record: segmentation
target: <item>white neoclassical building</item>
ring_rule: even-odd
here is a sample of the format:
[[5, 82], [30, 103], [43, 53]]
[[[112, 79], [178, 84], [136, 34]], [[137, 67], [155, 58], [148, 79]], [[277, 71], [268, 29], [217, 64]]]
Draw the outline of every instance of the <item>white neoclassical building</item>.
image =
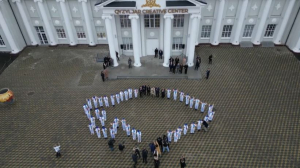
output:
[[[18, 53], [27, 46], [45, 45], [54, 46], [62, 44], [73, 46], [84, 44], [91, 46], [99, 44], [108, 44], [111, 57], [116, 58], [115, 51], [130, 56], [134, 55], [134, 66], [141, 66], [140, 57], [154, 55], [154, 48], [162, 49], [164, 53], [164, 66], [168, 66], [168, 58], [173, 55], [185, 54], [188, 58], [188, 65], [192, 67], [195, 49], [195, 45], [202, 44], [210, 44], [216, 46], [222, 43], [230, 43], [235, 46], [244, 43], [250, 43], [257, 46], [265, 42], [271, 42], [277, 45], [287, 45], [293, 52], [300, 53], [300, 0], [99, 0], [0, 0], [0, 52]], [[118, 66], [116, 59], [113, 65]]]

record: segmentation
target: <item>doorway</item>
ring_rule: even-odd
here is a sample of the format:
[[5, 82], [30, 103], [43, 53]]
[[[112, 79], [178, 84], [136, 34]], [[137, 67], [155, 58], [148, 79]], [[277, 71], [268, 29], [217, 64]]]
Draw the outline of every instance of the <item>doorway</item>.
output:
[[43, 26], [35, 26], [36, 31], [39, 38], [41, 44], [48, 44], [48, 42], [47, 37], [43, 28]]
[[146, 52], [147, 56], [152, 55], [150, 56], [154, 56], [155, 52], [155, 49], [158, 48], [159, 48], [159, 40], [157, 39], [147, 39], [146, 44], [147, 54]]

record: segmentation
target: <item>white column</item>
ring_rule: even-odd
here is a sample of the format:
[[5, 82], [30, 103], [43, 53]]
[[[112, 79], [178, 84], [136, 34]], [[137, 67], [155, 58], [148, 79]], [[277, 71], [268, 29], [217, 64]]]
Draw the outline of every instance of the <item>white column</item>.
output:
[[79, 0], [77, 1], [81, 2], [83, 8], [83, 12], [85, 20], [87, 31], [87, 32], [89, 39], [89, 44], [90, 46], [94, 46], [96, 45], [94, 39], [93, 33], [92, 31], [91, 24], [90, 20], [91, 18], [88, 12], [87, 1], [88, 0]]
[[293, 52], [300, 53], [300, 36], [295, 47], [293, 47], [295, 48], [291, 50], [295, 51]]
[[144, 19], [144, 15], [140, 15], [141, 25], [141, 29], [140, 27], [141, 31], [141, 38], [142, 42], [141, 40], [142, 46], [142, 56], [146, 56], [146, 47], [144, 46], [146, 46], [145, 42], [146, 44], [145, 36], [145, 32]]
[[77, 44], [75, 39], [74, 36], [73, 30], [71, 26], [69, 15], [68, 16], [67, 9], [65, 4], [65, 0], [55, 0], [60, 3], [60, 5], [62, 12], [65, 23], [65, 24], [67, 30], [68, 36], [70, 43], [71, 46], [73, 46]]
[[165, 21], [164, 36], [164, 61], [163, 66], [168, 67], [169, 67], [169, 62], [171, 51], [171, 33], [172, 19], [175, 17], [171, 14], [165, 14], [164, 17]]
[[252, 43], [256, 45], [260, 45], [261, 41], [260, 41], [262, 36], [263, 30], [264, 32], [264, 27], [266, 23], [270, 9], [272, 2], [272, 0], [267, 0], [265, 5], [263, 9], [262, 8], [263, 12], [262, 15], [260, 19], [256, 33], [253, 39], [252, 38]]
[[295, 4], [295, 1], [297, 0], [289, 0], [287, 10], [286, 8], [286, 12], [284, 16], [281, 24], [277, 35], [274, 40], [274, 43], [277, 44], [282, 44], [281, 39], [282, 41], [282, 37], [287, 25], [287, 21], [288, 22], [293, 8]]
[[49, 37], [51, 47], [52, 46], [57, 45], [57, 41], [56, 43], [55, 39], [52, 29], [50, 25], [49, 20], [46, 13], [44, 12], [46, 11], [44, 7], [43, 0], [34, 0], [34, 2], [36, 2], [38, 4], [39, 10], [41, 14], [47, 33]]
[[197, 21], [197, 28], [196, 32], [197, 30], [196, 36], [195, 45], [198, 45], [199, 43], [199, 35], [200, 27], [201, 19], [200, 21], [201, 17], [199, 17]]
[[246, 13], [248, 4], [248, 0], [243, 0], [241, 10], [240, 8], [240, 13], [239, 13], [237, 25], [234, 36], [233, 35], [232, 41], [231, 41], [233, 45], [239, 45], [240, 39], [240, 35], [242, 31], [242, 27], [244, 22], [244, 20]]
[[136, 15], [129, 15], [129, 19], [131, 20], [132, 36], [133, 45], [134, 61], [134, 66], [139, 67], [141, 66], [140, 57], [139, 43], [140, 43], [139, 39], [138, 30], [138, 23], [137, 23], [139, 16], [135, 14]]
[[118, 64], [115, 51], [114, 40], [112, 26], [111, 19], [112, 21], [112, 16], [110, 15], [102, 15], [102, 19], [106, 20], [105, 21], [106, 31], [108, 42], [110, 54], [110, 56], [113, 60], [114, 64], [115, 67], [119, 65]]
[[224, 10], [225, 2], [225, 0], [218, 0], [220, 1], [219, 5], [217, 18], [215, 32], [214, 31], [214, 36], [213, 40], [212, 45], [219, 45], [219, 37], [220, 35], [222, 22]]
[[31, 41], [31, 45], [36, 45], [38, 44], [36, 40], [32, 30], [33, 30], [33, 27], [30, 26], [29, 21], [25, 12], [23, 6], [21, 2], [21, 0], [14, 0], [11, 2], [15, 2], [17, 6], [21, 16], [23, 22], [25, 26], [27, 32]]
[[193, 60], [194, 61], [195, 45], [196, 38], [195, 33], [196, 35], [197, 31], [198, 18], [202, 17], [198, 14], [193, 14], [189, 17], [191, 17], [191, 22], [192, 20], [191, 27], [191, 33], [189, 34], [190, 38], [189, 37], [190, 43], [189, 41], [189, 46], [187, 46], [189, 51], [188, 54], [188, 58], [187, 63], [189, 67], [193, 66], [194, 64]]
[[160, 14], [160, 37], [159, 41], [161, 42], [159, 42], [160, 46], [159, 44], [160, 48], [158, 48], [163, 50], [164, 48], [164, 15], [162, 14]]
[[0, 9], [0, 26], [1, 26], [5, 36], [9, 44], [12, 51], [10, 52], [13, 54], [15, 54], [21, 51], [17, 46], [7, 25], [5, 20], [4, 19], [3, 15]]
[[113, 30], [113, 34], [115, 47], [116, 52], [120, 53], [119, 52], [119, 43], [118, 45], [119, 41], [118, 43], [117, 30], [116, 22], [115, 18], [116, 20], [116, 15], [112, 15], [112, 20], [111, 21]]

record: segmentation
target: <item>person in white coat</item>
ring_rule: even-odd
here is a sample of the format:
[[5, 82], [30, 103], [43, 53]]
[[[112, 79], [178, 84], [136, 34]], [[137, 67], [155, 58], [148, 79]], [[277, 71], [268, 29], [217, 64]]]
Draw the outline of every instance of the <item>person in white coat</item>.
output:
[[127, 90], [124, 91], [125, 99], [127, 102], [128, 100], [128, 94], [129, 94]]
[[199, 99], [195, 99], [195, 110], [197, 111], [199, 109], [199, 105], [200, 101]]
[[215, 112], [212, 112], [208, 114], [208, 120], [210, 123], [213, 119]]
[[123, 101], [124, 101], [124, 92], [122, 91], [120, 91], [120, 100]]
[[102, 108], [103, 108], [103, 97], [101, 95], [99, 98], [98, 96], [99, 107]]
[[126, 121], [124, 117], [121, 121], [122, 125], [123, 131], [126, 131]]
[[100, 112], [98, 108], [96, 108], [95, 111], [96, 118], [99, 119], [100, 115]]
[[106, 118], [106, 113], [105, 109], [102, 109], [102, 114], [104, 118], [104, 121], [106, 121], [107, 117]]
[[105, 96], [103, 98], [105, 105], [105, 107], [109, 107], [109, 103], [108, 98], [109, 97]]
[[194, 134], [196, 125], [193, 121], [193, 123], [191, 125], [190, 133], [193, 134]]
[[174, 142], [177, 142], [178, 140], [178, 133], [177, 128], [174, 132]]
[[133, 90], [130, 88], [128, 89], [129, 99], [132, 99], [133, 95], [132, 94]]
[[83, 108], [85, 113], [87, 116], [90, 112], [89, 107], [85, 104], [84, 103]]
[[214, 105], [215, 104], [210, 105], [209, 103], [209, 106], [208, 113], [211, 113], [213, 109]]
[[179, 126], [177, 129], [178, 135], [178, 139], [180, 139], [182, 132], [182, 128]]
[[133, 127], [132, 129], [132, 136], [133, 140], [136, 140], [136, 131]]
[[172, 138], [173, 132], [172, 130], [168, 130], [167, 133], [167, 138], [169, 143], [171, 143], [172, 142]]
[[127, 124], [125, 129], [126, 129], [127, 136], [129, 137], [130, 135], [131, 129], [130, 131], [130, 126], [131, 125]]
[[110, 134], [112, 139], [115, 139], [115, 133], [113, 128], [110, 128]]
[[190, 100], [190, 108], [193, 108], [194, 98], [195, 97], [191, 97]]
[[173, 89], [173, 98], [176, 102], [177, 99], [178, 89]]
[[184, 100], [184, 95], [185, 97], [184, 92], [180, 92], [180, 102], [183, 102]]
[[134, 94], [135, 98], [138, 98], [138, 89], [134, 89]]
[[205, 111], [205, 107], [207, 103], [203, 102], [201, 102], [201, 112], [203, 113]]
[[137, 134], [138, 142], [141, 142], [141, 131], [139, 130], [137, 130]]
[[186, 124], [184, 124], [183, 131], [184, 135], [186, 135], [188, 130], [188, 125]]
[[171, 89], [167, 89], [167, 99], [170, 99], [171, 95]]
[[91, 135], [94, 135], [94, 129], [92, 124], [90, 124], [88, 125]]
[[200, 131], [201, 131], [201, 126], [203, 121], [201, 119], [196, 122], [198, 122], [197, 125], [197, 130]]
[[99, 127], [97, 126], [95, 130], [98, 137], [99, 138], [101, 138], [101, 132], [100, 134], [101, 131]]
[[107, 128], [104, 127], [106, 126], [102, 126], [102, 132], [105, 139], [107, 139]]
[[185, 105], [186, 103], [186, 106], [188, 106], [190, 101], [190, 97], [189, 94], [187, 94], [185, 95], [186, 101]]
[[115, 105], [115, 101], [114, 97], [116, 97], [112, 94], [110, 97], [112, 106], [114, 107]]
[[102, 126], [105, 126], [105, 121], [103, 115], [100, 115], [99, 120]]
[[93, 127], [94, 129], [96, 125], [95, 124], [95, 117], [91, 116], [91, 120], [90, 120]]
[[98, 99], [96, 96], [93, 96], [92, 98], [94, 105], [95, 108], [98, 108], [98, 101], [97, 103]]
[[115, 95], [117, 103], [120, 104], [120, 97], [119, 93], [115, 93], [117, 94]]
[[93, 107], [92, 108], [92, 104], [91, 99], [86, 99], [88, 105], [90, 109], [90, 111], [91, 111]]

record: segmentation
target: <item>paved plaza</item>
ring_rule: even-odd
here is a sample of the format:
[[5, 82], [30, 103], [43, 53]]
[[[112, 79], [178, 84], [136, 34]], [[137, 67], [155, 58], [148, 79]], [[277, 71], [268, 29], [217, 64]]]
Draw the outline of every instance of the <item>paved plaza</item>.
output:
[[[57, 47], [38, 47], [26, 48], [18, 57], [0, 76], [0, 88], [8, 87], [13, 91], [17, 100], [15, 104], [8, 106], [0, 105], [0, 114], [1, 143], [0, 150], [0, 167], [99, 167], [108, 168], [113, 167], [130, 168], [134, 165], [131, 158], [132, 148], [137, 144], [129, 137], [120, 128], [116, 136], [115, 151], [111, 152], [107, 144], [107, 140], [97, 138], [97, 135], [90, 135], [88, 127], [89, 122], [84, 113], [82, 106], [88, 97], [115, 94], [121, 90], [129, 88], [136, 88], [143, 84], [165, 88], [177, 88], [206, 102], [215, 104], [216, 114], [208, 132], [198, 132], [184, 136], [176, 143], [172, 142], [169, 153], [164, 153], [161, 159], [161, 168], [169, 168], [180, 167], [179, 160], [181, 155], [185, 155], [187, 166], [192, 168], [205, 167], [215, 168], [220, 167], [236, 168], [245, 167], [296, 168], [300, 166], [300, 62], [286, 47], [264, 48], [260, 47], [248, 48], [233, 47], [229, 45], [224, 45], [217, 47], [204, 46], [196, 47], [196, 51], [202, 59], [200, 70], [201, 80], [178, 79], [123, 79], [109, 80], [103, 83], [100, 76], [103, 64], [95, 62], [95, 54], [100, 53], [108, 53], [108, 47], [103, 45], [95, 47], [78, 46], [73, 48], [61, 46]], [[145, 147], [150, 151], [148, 145], [151, 141], [164, 134], [170, 129], [174, 130], [185, 123], [189, 124], [204, 117], [204, 114], [189, 108], [177, 101], [158, 98], [144, 97], [125, 102], [107, 109], [107, 125], [112, 121], [114, 117], [125, 118], [129, 124], [142, 132], [142, 143], [138, 144], [141, 149]], [[61, 158], [55, 158], [55, 152], [52, 146], [58, 141], [61, 145]], [[149, 155], [147, 166], [139, 159], [137, 167], [153, 167], [152, 156]], [[118, 143], [124, 141], [126, 147], [124, 152], [120, 153], [117, 148]], [[211, 70], [211, 75], [209, 79], [205, 80], [205, 71], [209, 66]], [[208, 65], [208, 57], [210, 53], [214, 55], [212, 65]], [[100, 121], [96, 121], [96, 125], [100, 125]], [[188, 71], [194, 71], [191, 67]]]

